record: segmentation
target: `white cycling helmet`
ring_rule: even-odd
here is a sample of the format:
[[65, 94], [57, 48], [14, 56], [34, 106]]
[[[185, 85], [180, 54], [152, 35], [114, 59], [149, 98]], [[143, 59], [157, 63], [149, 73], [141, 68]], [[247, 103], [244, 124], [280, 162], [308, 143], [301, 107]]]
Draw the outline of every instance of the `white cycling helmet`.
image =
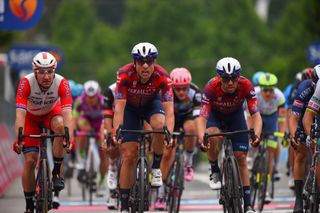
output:
[[313, 68], [312, 75], [311, 80], [312, 78], [312, 82], [315, 86], [320, 78], [320, 64], [319, 64], [317, 65]]
[[32, 63], [33, 69], [33, 70], [44, 69], [51, 69], [55, 70], [57, 66], [57, 61], [53, 55], [51, 53], [47, 52], [41, 52], [34, 56]]
[[83, 87], [84, 89], [84, 91], [85, 95], [90, 96], [90, 97], [100, 95], [101, 91], [101, 89], [98, 82], [97, 82], [93, 80], [88, 80], [90, 81], [85, 82]]
[[134, 46], [132, 50], [131, 55], [133, 59], [146, 58], [157, 58], [158, 53], [157, 48], [152, 44], [147, 42], [143, 42]]
[[238, 60], [234, 58], [230, 57], [224, 57], [218, 61], [216, 66], [216, 70], [219, 75], [239, 75], [241, 70], [241, 66]]

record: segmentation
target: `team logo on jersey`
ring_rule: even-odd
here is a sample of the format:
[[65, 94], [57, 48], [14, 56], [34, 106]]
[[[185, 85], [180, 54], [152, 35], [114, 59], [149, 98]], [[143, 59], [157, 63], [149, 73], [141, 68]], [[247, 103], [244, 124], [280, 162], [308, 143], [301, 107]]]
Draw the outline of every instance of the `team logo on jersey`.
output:
[[136, 87], [137, 83], [137, 81], [133, 81], [132, 85], [133, 83], [133, 87]]
[[199, 93], [198, 92], [195, 96], [195, 98], [197, 102], [201, 102], [201, 96], [203, 96]]

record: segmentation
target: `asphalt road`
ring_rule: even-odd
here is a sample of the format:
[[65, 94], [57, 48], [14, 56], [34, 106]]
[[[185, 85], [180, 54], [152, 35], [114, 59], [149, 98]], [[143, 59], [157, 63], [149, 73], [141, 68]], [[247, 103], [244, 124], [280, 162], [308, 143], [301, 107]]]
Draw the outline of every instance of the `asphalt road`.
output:
[[[218, 195], [217, 191], [210, 190], [208, 184], [208, 166], [205, 162], [198, 166], [193, 182], [187, 183], [182, 199], [181, 208], [181, 212], [222, 212], [222, 208], [218, 203], [217, 195]], [[94, 203], [90, 207], [88, 201], [82, 201], [81, 191], [81, 187], [74, 177], [71, 181], [71, 195], [69, 196], [67, 192], [67, 188], [61, 192], [60, 200], [61, 204], [60, 208], [51, 212], [55, 212], [67, 213], [72, 212], [112, 212], [106, 208], [106, 197], [102, 198], [98, 198], [94, 197]], [[262, 212], [292, 212], [294, 201], [294, 194], [288, 187], [288, 178], [284, 174], [285, 172], [284, 163], [282, 163], [280, 168], [281, 168], [282, 177], [280, 181], [276, 183], [276, 189], [274, 201], [268, 205], [265, 206], [265, 210]], [[20, 178], [18, 178], [4, 196], [0, 200], [0, 212], [9, 213], [24, 212], [25, 203], [22, 191], [21, 182]], [[68, 187], [67, 182], [65, 187]]]

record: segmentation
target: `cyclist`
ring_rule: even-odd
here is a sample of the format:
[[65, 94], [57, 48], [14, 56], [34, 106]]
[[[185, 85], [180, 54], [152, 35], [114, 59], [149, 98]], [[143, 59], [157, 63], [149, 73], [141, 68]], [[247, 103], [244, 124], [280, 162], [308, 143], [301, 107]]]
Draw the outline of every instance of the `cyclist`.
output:
[[[252, 84], [249, 80], [242, 76], [240, 76], [241, 66], [237, 59], [230, 57], [226, 57], [221, 59], [217, 62], [216, 69], [218, 76], [212, 78], [205, 87], [203, 92], [200, 112], [200, 116], [196, 121], [200, 143], [200, 147], [205, 151], [208, 151], [207, 154], [211, 167], [211, 171], [209, 185], [211, 189], [221, 189], [220, 170], [218, 164], [218, 139], [210, 140], [207, 147], [203, 144], [203, 137], [206, 130], [209, 134], [220, 132], [221, 127], [226, 127], [225, 130], [230, 131], [247, 129], [242, 106], [244, 101], [246, 100], [252, 119], [255, 134], [260, 136], [261, 132], [262, 122], [260, 114], [258, 111], [257, 97]], [[250, 203], [250, 189], [249, 172], [247, 166], [246, 158], [248, 149], [248, 136], [245, 134], [239, 134], [231, 138], [233, 145], [234, 154], [238, 162], [243, 187], [244, 207], [245, 212], [254, 212], [254, 211]], [[260, 138], [257, 136], [255, 140], [250, 142], [253, 146], [258, 146]]]
[[254, 87], [259, 86], [259, 79], [264, 73], [264, 71], [257, 71], [257, 73], [256, 71], [252, 77], [252, 83]]
[[[118, 72], [116, 90], [115, 111], [113, 125], [115, 131], [121, 124], [126, 129], [142, 129], [141, 118], [145, 119], [151, 126], [153, 130], [162, 130], [165, 123], [172, 134], [174, 123], [174, 118], [173, 97], [171, 85], [171, 81], [167, 72], [161, 66], [156, 63], [158, 52], [156, 48], [153, 44], [146, 42], [137, 44], [133, 48], [131, 54], [133, 62], [122, 67]], [[123, 134], [123, 138], [121, 146], [122, 158], [122, 164], [120, 172], [120, 188], [122, 211], [127, 213], [128, 209], [128, 198], [133, 182], [134, 166], [138, 155], [137, 148], [138, 144], [133, 142], [138, 141], [137, 135], [127, 134]], [[154, 134], [152, 139], [152, 143], [154, 152], [151, 176], [152, 174], [151, 186], [159, 188], [162, 184], [162, 175], [160, 169], [160, 164], [162, 157], [164, 136], [158, 134]], [[114, 130], [113, 135], [116, 135]]]
[[[109, 164], [107, 176], [107, 185], [109, 189], [109, 197], [107, 200], [107, 205], [109, 209], [115, 209], [117, 204], [117, 199], [115, 191], [118, 185], [118, 167], [120, 159], [120, 153], [119, 146], [114, 146], [110, 142], [110, 137], [107, 138], [110, 148], [106, 147], [105, 146], [105, 150], [108, 150], [109, 156], [108, 155], [109, 160]], [[109, 86], [108, 86], [104, 92], [105, 107], [104, 108], [104, 127], [107, 131], [109, 137], [109, 133], [112, 133], [112, 129], [113, 125], [112, 124], [113, 120], [114, 108], [114, 99], [115, 95], [116, 83], [114, 83]]]
[[[258, 98], [258, 106], [263, 122], [263, 126], [262, 130], [268, 132], [275, 132], [277, 131], [284, 132], [285, 128], [285, 120], [286, 112], [284, 107], [285, 101], [284, 95], [281, 90], [276, 87], [278, 82], [277, 77], [273, 74], [269, 73], [265, 73], [260, 76], [259, 81], [259, 86], [254, 88]], [[269, 192], [271, 191], [270, 177], [272, 177], [273, 167], [273, 163], [275, 163], [275, 173], [279, 173], [277, 171], [278, 156], [277, 153], [280, 148], [277, 137], [273, 136], [269, 136], [267, 144], [269, 156], [269, 162], [268, 187], [265, 200], [269, 204], [272, 200]]]
[[[102, 133], [103, 125], [103, 114], [104, 98], [101, 92], [101, 88], [97, 81], [90, 80], [85, 82], [83, 86], [84, 90], [81, 96], [76, 99], [74, 105], [73, 114], [75, 125], [74, 123], [75, 128], [81, 131], [89, 133], [93, 131], [96, 135], [96, 141], [99, 146], [105, 137]], [[78, 179], [81, 183], [86, 181], [85, 158], [86, 136], [77, 136], [76, 138], [77, 140], [79, 155], [80, 170], [78, 175]], [[97, 196], [103, 196], [106, 189], [104, 183], [105, 176], [107, 168], [107, 160], [106, 153], [99, 149], [100, 163], [100, 177], [98, 183], [97, 192]]]
[[[307, 138], [306, 136], [306, 141], [309, 145], [313, 145], [311, 147], [312, 149], [315, 142], [316, 144], [316, 140], [311, 141], [310, 138], [311, 125], [315, 120], [316, 117], [317, 119], [317, 124], [319, 128], [319, 122], [320, 98], [320, 80], [319, 82], [320, 74], [320, 63], [313, 68], [312, 77], [312, 83], [315, 87], [314, 92], [310, 100], [309, 100], [307, 108], [303, 117], [303, 124]], [[320, 184], [320, 170], [318, 166], [317, 168], [317, 178], [318, 187]]]
[[[307, 79], [311, 79], [311, 74], [313, 69], [309, 67], [308, 67], [297, 73], [295, 77], [295, 81], [292, 86], [291, 89], [289, 96], [289, 97], [287, 100], [287, 120], [288, 122], [291, 115], [293, 102], [296, 96], [297, 91], [299, 84], [303, 81]], [[294, 170], [294, 165], [293, 167], [295, 160], [294, 150], [291, 145], [290, 147], [289, 145], [289, 156], [290, 172], [289, 182], [288, 184], [289, 188], [294, 190], [294, 176], [293, 178]], [[290, 123], [288, 123], [288, 127], [290, 130]]]
[[[72, 132], [72, 98], [68, 82], [65, 78], [55, 73], [57, 62], [54, 56], [48, 52], [40, 52], [34, 56], [32, 63], [34, 72], [23, 77], [20, 81], [16, 95], [16, 112], [15, 131], [17, 139], [19, 127], [23, 127], [24, 134], [40, 134], [40, 125], [44, 125], [45, 128], [49, 129], [57, 134], [64, 134], [64, 126], [69, 127], [69, 131]], [[36, 139], [25, 138], [23, 141], [23, 149], [18, 145], [18, 141], [16, 140], [13, 146], [14, 151], [18, 153], [23, 152], [25, 158], [22, 179], [22, 183], [26, 204], [26, 212], [34, 212], [34, 205], [33, 198], [35, 194], [35, 178], [34, 171], [37, 164], [40, 140]], [[64, 181], [60, 174], [60, 170], [64, 155], [63, 142], [63, 138], [55, 138], [53, 145], [53, 153], [54, 167], [52, 173], [52, 178], [54, 191], [61, 191], [64, 187]], [[72, 141], [72, 134], [69, 134]], [[70, 149], [74, 146], [71, 144]]]
[[[175, 123], [174, 130], [179, 132], [182, 128], [186, 134], [196, 134], [196, 127], [194, 119], [199, 116], [200, 111], [201, 99], [201, 93], [199, 89], [196, 85], [192, 83], [192, 77], [188, 69], [182, 67], [182, 68], [174, 68], [170, 74], [170, 77], [173, 85], [174, 97], [174, 107]], [[194, 174], [192, 163], [193, 163], [193, 156], [195, 152], [196, 137], [186, 137], [184, 146], [185, 150], [184, 155], [185, 158], [184, 175], [186, 181], [192, 181]], [[175, 148], [171, 149], [164, 149], [161, 165], [162, 177], [164, 184], [174, 159], [175, 153]], [[165, 187], [164, 185], [159, 188], [157, 202], [156, 200], [155, 207], [157, 209], [165, 209], [166, 205], [165, 192]]]
[[[303, 199], [302, 195], [304, 183], [303, 182], [306, 176], [306, 170], [305, 172], [306, 165], [308, 148], [306, 146], [306, 134], [302, 122], [303, 116], [309, 101], [313, 94], [314, 90], [315, 83], [313, 83], [311, 79], [308, 79], [303, 81], [299, 84], [295, 98], [292, 106], [292, 110], [291, 115], [289, 119], [290, 137], [292, 146], [295, 150], [294, 167], [295, 168], [293, 173], [294, 179], [294, 186], [296, 198], [295, 203], [294, 212], [297, 213], [303, 212]], [[295, 136], [297, 130], [300, 136], [299, 141], [296, 141]]]

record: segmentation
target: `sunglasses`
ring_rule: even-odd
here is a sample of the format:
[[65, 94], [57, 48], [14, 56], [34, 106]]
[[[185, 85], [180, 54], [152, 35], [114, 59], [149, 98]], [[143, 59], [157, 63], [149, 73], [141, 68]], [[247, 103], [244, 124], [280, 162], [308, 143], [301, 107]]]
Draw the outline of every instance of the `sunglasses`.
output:
[[49, 70], [38, 70], [35, 72], [39, 75], [45, 75], [46, 74], [51, 75], [55, 73], [55, 70], [53, 69]]
[[136, 60], [137, 63], [142, 66], [142, 64], [143, 66], [146, 62], [148, 66], [152, 65], [152, 63], [153, 65], [155, 60], [152, 58], [147, 58], [149, 59], [145, 58], [140, 58]]
[[239, 75], [224, 75], [226, 76], [221, 76], [222, 82], [225, 83], [229, 83], [231, 80], [233, 83], [237, 81], [239, 77]]
[[261, 90], [265, 93], [269, 93], [267, 92], [272, 93], [274, 92], [274, 89], [272, 88], [264, 88]]
[[183, 87], [174, 87], [174, 90], [178, 92], [181, 91], [185, 91], [189, 89], [189, 87], [187, 86]]

